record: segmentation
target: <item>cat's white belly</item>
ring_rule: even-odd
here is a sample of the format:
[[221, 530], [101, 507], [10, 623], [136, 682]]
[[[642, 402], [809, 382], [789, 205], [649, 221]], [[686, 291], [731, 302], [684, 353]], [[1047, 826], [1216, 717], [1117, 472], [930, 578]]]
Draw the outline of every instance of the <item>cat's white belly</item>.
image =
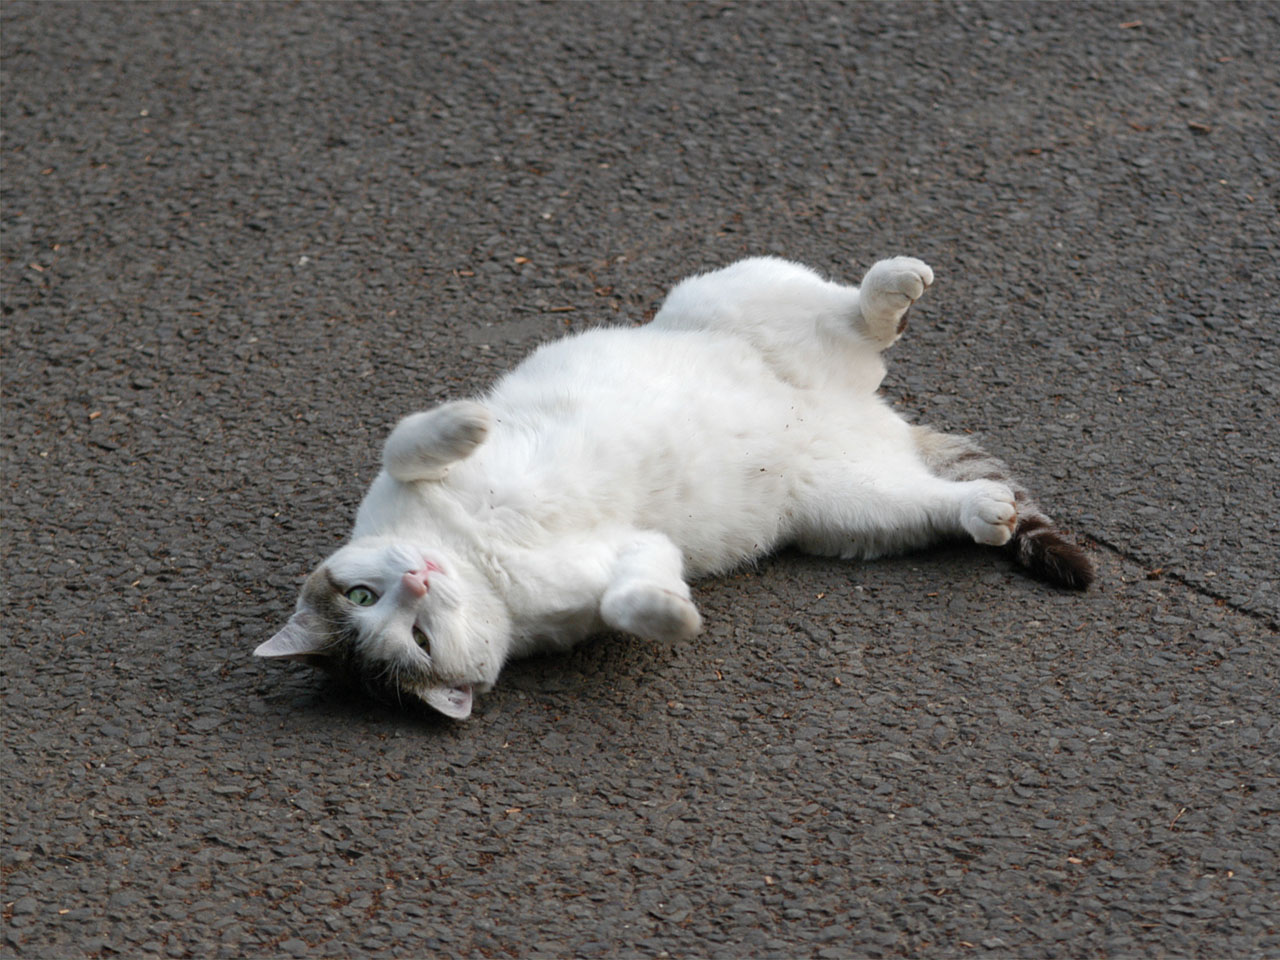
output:
[[670, 537], [685, 555], [688, 573], [695, 576], [726, 569], [775, 547], [790, 536], [792, 511], [816, 461], [832, 455], [848, 460], [851, 446], [875, 447], [877, 435], [905, 431], [907, 426], [871, 396], [857, 396], [831, 384], [821, 390], [800, 388], [779, 379], [754, 349], [735, 337], [717, 333], [644, 330], [598, 330], [541, 349], [483, 399], [495, 418], [490, 436], [473, 457], [457, 465], [445, 484], [462, 496], [467, 511], [535, 539], [618, 525], [658, 530]]

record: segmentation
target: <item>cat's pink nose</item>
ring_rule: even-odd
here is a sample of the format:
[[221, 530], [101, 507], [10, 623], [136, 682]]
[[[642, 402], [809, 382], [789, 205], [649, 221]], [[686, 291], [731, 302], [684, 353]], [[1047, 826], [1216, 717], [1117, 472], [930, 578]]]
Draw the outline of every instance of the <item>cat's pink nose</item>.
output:
[[424, 596], [428, 591], [429, 587], [428, 583], [429, 569], [423, 569], [408, 572], [402, 576], [402, 582], [406, 590], [414, 597]]

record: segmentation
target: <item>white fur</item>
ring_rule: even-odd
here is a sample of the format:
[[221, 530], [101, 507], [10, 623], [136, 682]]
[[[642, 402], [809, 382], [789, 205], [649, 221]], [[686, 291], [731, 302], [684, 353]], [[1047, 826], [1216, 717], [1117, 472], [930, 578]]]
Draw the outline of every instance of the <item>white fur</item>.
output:
[[[990, 545], [1008, 541], [1015, 515], [1011, 490], [991, 481], [954, 482], [937, 478], [923, 465], [908, 425], [875, 394], [885, 372], [881, 351], [898, 337], [903, 313], [933, 281], [932, 271], [917, 259], [897, 258], [875, 264], [860, 289], [827, 281], [803, 266], [768, 258], [746, 260], [676, 285], [652, 324], [638, 329], [598, 329], [543, 346], [477, 401], [448, 404], [403, 419], [386, 442], [383, 466], [359, 509], [351, 542], [327, 561], [336, 575], [378, 581], [391, 595], [371, 633], [387, 633], [378, 657], [422, 657], [408, 627], [430, 625], [432, 666], [443, 685], [416, 693], [438, 707], [445, 688], [491, 688], [507, 658], [545, 647], [564, 647], [605, 626], [654, 640], [690, 638], [701, 628], [686, 579], [728, 570], [789, 542], [819, 553], [854, 558], [898, 551], [961, 532]], [[396, 598], [395, 580], [424, 555], [443, 568], [422, 600]]]

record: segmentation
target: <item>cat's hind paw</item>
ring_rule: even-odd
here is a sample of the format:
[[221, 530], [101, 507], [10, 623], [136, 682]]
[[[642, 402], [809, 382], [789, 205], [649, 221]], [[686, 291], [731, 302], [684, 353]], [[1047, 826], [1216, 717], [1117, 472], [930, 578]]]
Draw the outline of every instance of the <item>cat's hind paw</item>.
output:
[[602, 618], [611, 628], [652, 641], [669, 642], [691, 639], [701, 631], [702, 623], [700, 615], [691, 601], [654, 583], [634, 582], [610, 588], [601, 600], [600, 613]]
[[1004, 545], [1012, 538], [1017, 521], [1017, 510], [1013, 491], [1006, 485], [994, 481], [976, 480], [970, 482], [971, 490], [965, 498], [961, 512], [961, 524], [977, 543], [994, 546]]
[[876, 262], [868, 271], [863, 280], [859, 294], [859, 306], [864, 334], [881, 350], [892, 344], [905, 331], [907, 311], [924, 293], [934, 280], [933, 270], [921, 260], [908, 257], [896, 257]]

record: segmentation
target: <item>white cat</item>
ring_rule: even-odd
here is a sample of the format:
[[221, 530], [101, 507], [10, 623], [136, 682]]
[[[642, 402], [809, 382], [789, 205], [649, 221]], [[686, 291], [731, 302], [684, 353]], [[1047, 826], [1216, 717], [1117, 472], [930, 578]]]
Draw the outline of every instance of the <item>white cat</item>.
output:
[[824, 280], [805, 266], [761, 257], [686, 280], [673, 289], [653, 322], [641, 328], [597, 329], [541, 347], [478, 401], [455, 401], [402, 419], [385, 444], [382, 468], [359, 509], [351, 540], [308, 576], [288, 624], [254, 652], [259, 656], [303, 659], [356, 677], [376, 692], [417, 698], [454, 719], [470, 716], [474, 691], [489, 691], [509, 657], [567, 646], [607, 628], [660, 642], [691, 638], [702, 626], [687, 579], [726, 571], [788, 543], [822, 555], [867, 559], [961, 535], [1010, 550], [1031, 572], [1060, 585], [1084, 589], [1093, 575], [1083, 551], [1064, 540], [1003, 465], [968, 440], [909, 425], [876, 394], [886, 370], [880, 353], [903, 333], [908, 308], [934, 280], [931, 269], [917, 259], [896, 258], [875, 263], [859, 288]]

